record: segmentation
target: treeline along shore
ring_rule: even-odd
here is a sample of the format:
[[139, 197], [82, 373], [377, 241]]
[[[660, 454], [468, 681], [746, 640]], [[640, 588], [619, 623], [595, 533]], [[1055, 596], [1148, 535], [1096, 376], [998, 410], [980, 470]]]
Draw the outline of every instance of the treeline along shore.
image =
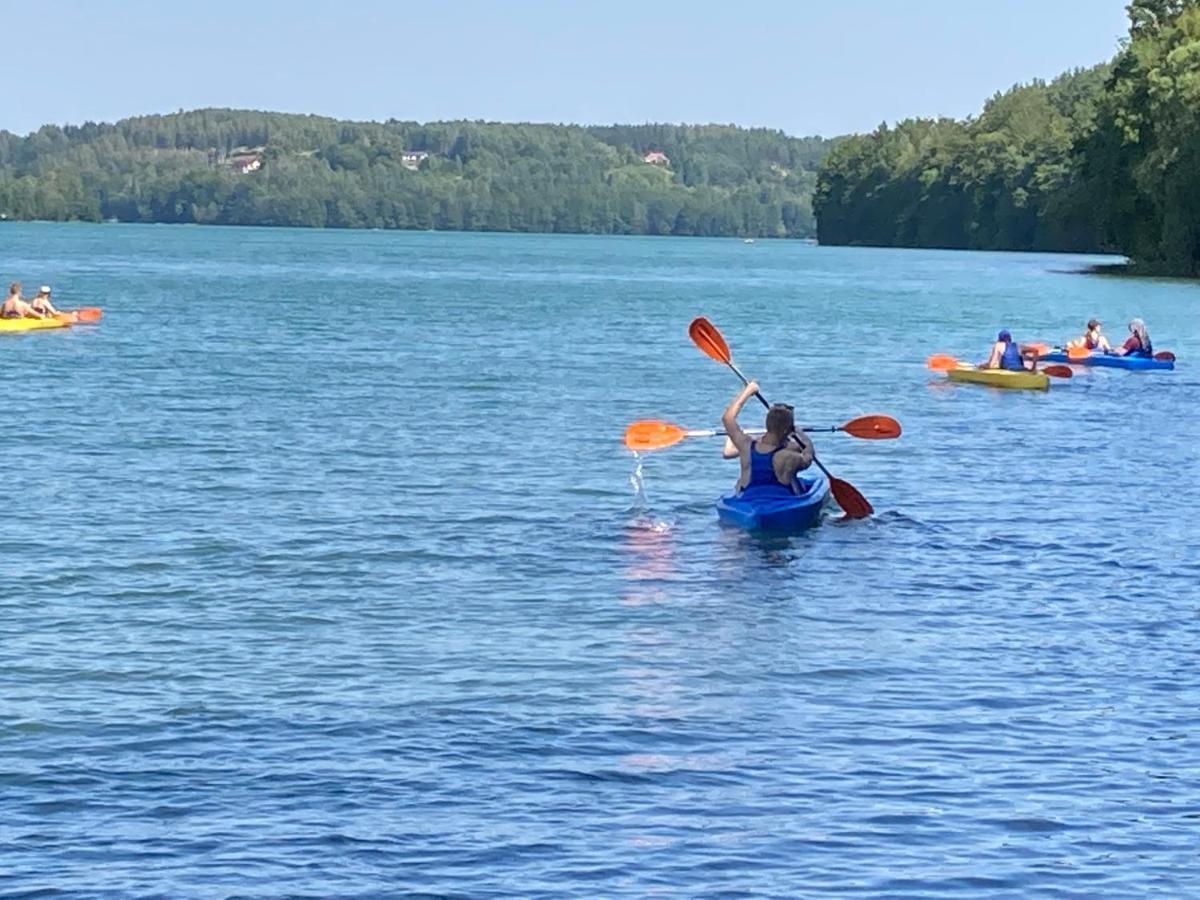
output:
[[208, 109], [78, 126], [46, 126], [25, 137], [0, 131], [0, 216], [29, 219], [327, 227], [763, 237], [814, 237], [811, 201], [818, 166], [831, 142], [820, 138], [792, 138], [779, 131], [721, 126], [654, 125], [597, 127], [471, 122], [349, 122], [315, 116], [223, 109]]
[[840, 142], [824, 161], [813, 201], [821, 244], [1011, 250], [1114, 252], [1130, 257], [1134, 273], [1200, 276], [1200, 0], [1138, 0], [1128, 5], [1130, 31], [1112, 62], [1014, 88], [990, 99], [979, 116], [965, 121], [946, 119], [912, 119]]
[[1135, 0], [1128, 5], [1130, 28], [1114, 60], [997, 94], [971, 119], [912, 119], [849, 138], [791, 137], [780, 131], [713, 125], [582, 126], [469, 122], [349, 122], [315, 116], [219, 109], [130, 118], [113, 124], [46, 126], [25, 137], [0, 131], [0, 218], [330, 227], [801, 238], [817, 236], [823, 244], [970, 249], [1103, 252], [1127, 255], [1136, 273], [1200, 276], [1200, 0]]

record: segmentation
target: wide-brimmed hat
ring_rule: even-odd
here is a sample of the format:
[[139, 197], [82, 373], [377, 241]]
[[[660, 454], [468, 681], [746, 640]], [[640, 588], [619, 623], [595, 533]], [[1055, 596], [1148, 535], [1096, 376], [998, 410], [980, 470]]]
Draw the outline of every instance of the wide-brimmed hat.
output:
[[45, 294], [51, 294], [51, 289], [48, 285], [43, 285], [39, 288], [38, 295]]

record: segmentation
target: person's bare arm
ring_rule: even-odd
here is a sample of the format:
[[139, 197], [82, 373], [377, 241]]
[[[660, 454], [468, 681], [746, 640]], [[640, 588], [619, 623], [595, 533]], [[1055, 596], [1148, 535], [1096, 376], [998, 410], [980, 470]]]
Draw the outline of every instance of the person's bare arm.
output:
[[797, 432], [790, 440], [787, 447], [779, 452], [775, 457], [778, 461], [777, 474], [784, 480], [789, 482], [797, 473], [806, 469], [812, 465], [814, 457], [814, 449], [811, 439], [801, 432]]
[[[735, 459], [739, 457], [739, 451], [730, 438], [726, 436], [722, 452], [723, 459]], [[767, 432], [764, 428], [752, 428], [750, 429], [743, 429], [744, 434], [753, 439], [760, 437]]]
[[728, 440], [739, 453], [749, 448], [752, 439], [741, 428], [737, 421], [737, 417], [747, 401], [758, 392], [757, 382], [751, 381], [734, 399], [722, 415], [722, 424], [728, 436]]

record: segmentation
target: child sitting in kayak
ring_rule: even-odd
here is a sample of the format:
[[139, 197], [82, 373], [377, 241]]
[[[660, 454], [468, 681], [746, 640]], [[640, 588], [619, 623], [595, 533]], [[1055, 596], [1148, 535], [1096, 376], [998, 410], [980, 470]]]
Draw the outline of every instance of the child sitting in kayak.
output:
[[50, 299], [51, 289], [47, 286], [43, 285], [36, 296], [29, 304], [34, 311], [48, 317], [58, 315], [59, 311], [52, 304]]
[[1067, 343], [1066, 348], [1081, 347], [1090, 351], [1110, 352], [1111, 347], [1107, 339], [1101, 332], [1101, 323], [1093, 318], [1088, 321], [1086, 331], [1084, 335]]
[[725, 458], [741, 458], [741, 474], [737, 483], [738, 492], [794, 494], [794, 475], [813, 464], [813, 445], [807, 437], [796, 433], [793, 407], [783, 404], [772, 405], [766, 415], [766, 433], [754, 440], [739, 426], [737, 418], [746, 402], [758, 392], [758, 382], [750, 382], [737, 396], [723, 414], [722, 422], [728, 436], [724, 453]]
[[1036, 366], [1036, 355], [1023, 353], [1007, 329], [999, 331], [997, 339], [993, 346], [989, 359], [978, 368], [991, 369], [1002, 369], [1016, 371], [1034, 370]]
[[46, 316], [36, 311], [21, 298], [21, 285], [18, 281], [10, 285], [9, 295], [0, 308], [0, 318], [18, 318], [29, 317], [41, 319]]
[[1151, 341], [1144, 322], [1139, 318], [1134, 318], [1128, 325], [1131, 335], [1122, 346], [1112, 351], [1113, 355], [1148, 358], [1152, 358], [1154, 353]]

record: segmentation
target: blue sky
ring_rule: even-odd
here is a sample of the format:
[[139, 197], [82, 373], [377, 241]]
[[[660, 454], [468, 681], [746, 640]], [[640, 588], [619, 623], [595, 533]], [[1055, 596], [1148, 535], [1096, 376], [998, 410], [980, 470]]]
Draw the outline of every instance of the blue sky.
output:
[[781, 128], [792, 134], [839, 134], [914, 115], [967, 115], [978, 111], [985, 97], [1016, 82], [1102, 61], [1113, 54], [1125, 29], [1124, 0], [762, 0], [738, 2], [667, 0], [583, 2], [536, 0], [345, 0], [338, 2], [259, 0], [199, 4], [126, 0], [0, 0], [0, 17], [10, 51], [0, 98], [0, 127], [23, 134], [45, 123], [76, 123], [210, 105], [318, 113], [342, 118], [431, 120], [453, 118], [592, 123], [664, 121], [721, 122]]

